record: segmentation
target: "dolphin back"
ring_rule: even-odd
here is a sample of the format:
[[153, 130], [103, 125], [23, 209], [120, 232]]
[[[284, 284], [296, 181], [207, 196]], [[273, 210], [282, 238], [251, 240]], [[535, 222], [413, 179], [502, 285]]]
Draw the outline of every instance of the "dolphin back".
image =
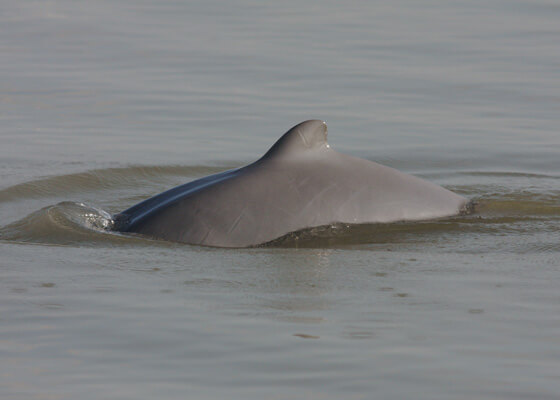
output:
[[248, 166], [205, 177], [167, 191], [142, 202], [114, 216], [116, 229], [125, 232], [134, 232], [157, 238], [187, 243], [223, 247], [243, 247], [261, 244], [298, 230], [336, 223], [380, 223], [408, 220], [420, 220], [450, 216], [460, 213], [467, 205], [467, 199], [439, 186], [380, 164], [336, 152], [328, 145], [326, 124], [316, 119], [298, 124], [281, 137], [263, 157]]

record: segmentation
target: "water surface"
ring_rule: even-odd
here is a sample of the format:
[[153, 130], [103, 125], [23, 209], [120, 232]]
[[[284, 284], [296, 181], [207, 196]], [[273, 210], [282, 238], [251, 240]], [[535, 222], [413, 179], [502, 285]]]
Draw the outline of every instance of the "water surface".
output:
[[[248, 1], [122, 1], [116, 2], [29, 1], [3, 2], [0, 17], [0, 302], [0, 396], [11, 399], [226, 399], [557, 399], [560, 393], [560, 112], [560, 6], [554, 1], [462, 1], [334, 2], [288, 1], [271, 4]], [[261, 156], [280, 135], [295, 124], [311, 117], [327, 121], [330, 143], [336, 150], [373, 160], [435, 182], [478, 202], [477, 213], [443, 220], [368, 226], [338, 226], [291, 235], [265, 248], [219, 249], [177, 244], [104, 232], [105, 218], [159, 192], [198, 177], [241, 166]]]

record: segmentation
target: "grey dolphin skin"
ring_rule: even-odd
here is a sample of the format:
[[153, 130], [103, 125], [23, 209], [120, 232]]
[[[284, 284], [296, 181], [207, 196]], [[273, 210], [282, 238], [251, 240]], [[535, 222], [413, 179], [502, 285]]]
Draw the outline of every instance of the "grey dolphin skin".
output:
[[262, 158], [247, 166], [201, 178], [154, 196], [114, 216], [115, 229], [124, 232], [132, 232], [167, 240], [202, 245], [222, 247], [245, 247], [263, 244], [298, 230], [337, 223], [382, 223], [430, 219], [455, 215], [467, 210], [469, 200], [439, 186], [376, 163], [336, 152], [327, 144], [327, 124], [318, 120], [309, 120], [296, 125], [281, 137]]

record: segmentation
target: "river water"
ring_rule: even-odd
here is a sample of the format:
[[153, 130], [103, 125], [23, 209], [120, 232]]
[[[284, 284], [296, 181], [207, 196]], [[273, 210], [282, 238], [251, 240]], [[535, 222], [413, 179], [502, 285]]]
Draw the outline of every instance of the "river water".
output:
[[[5, 399], [481, 399], [559, 399], [560, 393], [560, 3], [552, 0], [428, 1], [212, 1], [23, 1], [0, 4], [0, 398]], [[330, 144], [336, 150], [376, 161], [439, 184], [478, 202], [475, 214], [442, 220], [313, 231], [260, 248], [242, 249], [206, 248], [106, 233], [100, 227], [108, 216], [164, 190], [202, 176], [247, 164], [259, 157], [290, 127], [311, 117], [328, 122]]]

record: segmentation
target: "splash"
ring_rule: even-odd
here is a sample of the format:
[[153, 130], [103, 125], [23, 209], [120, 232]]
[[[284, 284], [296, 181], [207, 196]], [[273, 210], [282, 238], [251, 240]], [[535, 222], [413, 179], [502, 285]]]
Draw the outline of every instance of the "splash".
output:
[[85, 245], [89, 244], [93, 245], [101, 242], [108, 243], [114, 243], [137, 239], [133, 237], [128, 238], [111, 231], [113, 220], [109, 213], [101, 209], [81, 203], [73, 202], [61, 202], [54, 205], [48, 206], [32, 213], [24, 218], [0, 228], [0, 239], [6, 241], [58, 245], [73, 245], [78, 244]]

